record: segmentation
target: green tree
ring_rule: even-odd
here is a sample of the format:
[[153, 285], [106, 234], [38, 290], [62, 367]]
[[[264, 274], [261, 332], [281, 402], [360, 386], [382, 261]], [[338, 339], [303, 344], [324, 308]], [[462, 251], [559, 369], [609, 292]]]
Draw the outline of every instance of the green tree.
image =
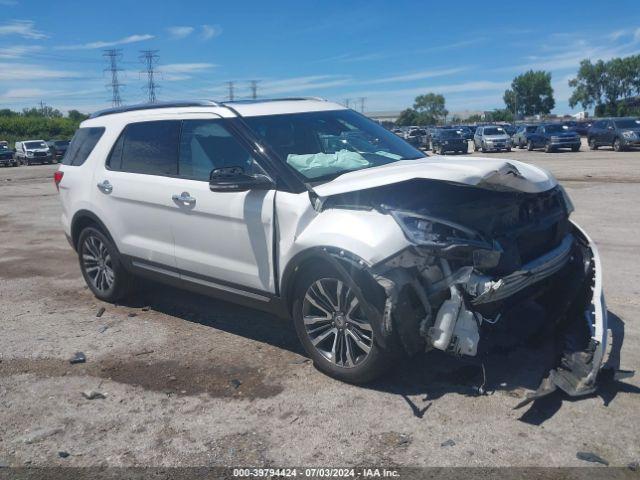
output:
[[490, 113], [486, 119], [487, 121], [500, 122], [510, 122], [514, 120], [514, 116], [512, 112], [507, 109], [496, 109]]
[[68, 111], [68, 118], [72, 120], [72, 121], [81, 122], [87, 119], [88, 115], [82, 113], [77, 110], [73, 109]]
[[418, 121], [418, 114], [413, 108], [409, 108], [402, 111], [395, 123], [399, 126], [404, 126], [417, 125]]
[[448, 113], [445, 107], [445, 100], [444, 95], [432, 93], [421, 95], [415, 98], [413, 108], [417, 111], [420, 116], [422, 121], [420, 124], [435, 124], [445, 120]]
[[511, 84], [511, 88], [506, 90], [503, 97], [506, 107], [509, 111], [514, 112], [518, 115], [523, 115], [527, 116], [539, 114], [548, 114], [555, 106], [555, 101], [553, 97], [553, 89], [551, 85], [551, 73], [543, 71], [535, 71], [531, 70], [514, 78]]
[[629, 107], [632, 96], [640, 95], [640, 54], [622, 58], [614, 58], [606, 62], [599, 60], [594, 63], [587, 59], [581, 61], [576, 77], [569, 81], [569, 86], [574, 89], [569, 100], [570, 107], [581, 105], [584, 109], [595, 107], [595, 113], [599, 116], [608, 116], [623, 115], [632, 113]]

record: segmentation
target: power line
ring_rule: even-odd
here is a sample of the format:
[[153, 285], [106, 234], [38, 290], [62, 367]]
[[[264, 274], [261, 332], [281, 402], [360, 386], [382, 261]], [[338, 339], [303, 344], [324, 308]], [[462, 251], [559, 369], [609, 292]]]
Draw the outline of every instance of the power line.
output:
[[229, 101], [233, 101], [234, 99], [234, 86], [235, 82], [233, 81], [229, 81], [225, 83], [228, 87], [228, 97]]
[[108, 49], [104, 51], [103, 55], [107, 60], [109, 66], [104, 70], [110, 72], [111, 76], [111, 83], [106, 85], [112, 89], [112, 106], [116, 107], [121, 106], [122, 102], [120, 94], [120, 87], [124, 85], [119, 82], [118, 75], [118, 71], [122, 71], [117, 66], [117, 62], [122, 58], [121, 49]]
[[257, 98], [257, 85], [259, 82], [259, 80], [251, 80], [250, 83], [251, 95], [253, 100], [256, 100]]
[[157, 102], [156, 91], [158, 87], [155, 80], [155, 73], [154, 68], [157, 63], [159, 57], [157, 54], [158, 50], [141, 50], [140, 60], [145, 66], [145, 70], [141, 71], [141, 73], [146, 73], [147, 77], [147, 84], [144, 88], [146, 89], [149, 103], [153, 103]]

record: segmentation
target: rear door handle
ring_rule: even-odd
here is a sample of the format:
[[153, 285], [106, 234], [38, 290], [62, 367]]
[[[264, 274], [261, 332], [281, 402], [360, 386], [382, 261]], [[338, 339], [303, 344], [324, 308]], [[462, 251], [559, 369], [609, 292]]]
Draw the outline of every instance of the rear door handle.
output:
[[110, 194], [113, 190], [113, 187], [108, 180], [105, 180], [97, 184], [98, 189], [102, 192], [106, 194]]
[[190, 196], [191, 195], [187, 192], [182, 192], [180, 195], [176, 194], [172, 195], [172, 198], [174, 201], [182, 203], [186, 205], [192, 205], [196, 203], [196, 199], [195, 198]]

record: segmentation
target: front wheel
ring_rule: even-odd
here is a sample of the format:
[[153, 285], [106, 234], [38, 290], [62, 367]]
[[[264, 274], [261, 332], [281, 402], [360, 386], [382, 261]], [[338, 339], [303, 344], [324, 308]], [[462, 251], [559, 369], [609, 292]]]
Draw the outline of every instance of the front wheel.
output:
[[574, 152], [578, 152], [580, 150], [580, 146], [578, 145], [574, 145], [576, 146], [572, 146], [571, 149]]
[[88, 286], [95, 296], [101, 300], [109, 302], [114, 302], [124, 297], [130, 292], [132, 284], [132, 276], [124, 267], [120, 255], [111, 240], [101, 231], [94, 227], [87, 227], [80, 234], [77, 248], [81, 271]]
[[590, 138], [588, 142], [590, 150], [596, 150], [598, 149], [598, 145], [597, 144], [595, 138]]
[[614, 151], [619, 152], [623, 151], [624, 150], [624, 146], [623, 148], [622, 143], [619, 138], [616, 138], [613, 143], [613, 147]]
[[532, 141], [530, 139], [527, 143], [527, 149], [528, 151], [532, 151], [534, 150], [534, 146]]
[[551, 144], [547, 143], [545, 146], [544, 151], [547, 153], [552, 153], [553, 151], [553, 146], [552, 148]]
[[294, 298], [294, 323], [299, 339], [316, 367], [325, 374], [345, 382], [359, 384], [370, 382], [384, 373], [392, 364], [391, 350], [382, 348], [377, 341], [372, 321], [367, 317], [365, 300], [349, 287], [342, 275], [329, 265], [317, 263], [313, 268], [308, 268], [302, 272]]

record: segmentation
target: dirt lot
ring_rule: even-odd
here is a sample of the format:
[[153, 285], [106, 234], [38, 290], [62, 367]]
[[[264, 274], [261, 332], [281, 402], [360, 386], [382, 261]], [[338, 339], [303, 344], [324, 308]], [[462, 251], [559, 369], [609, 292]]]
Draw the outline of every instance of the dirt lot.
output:
[[[535, 388], [544, 370], [545, 343], [506, 346], [493, 352], [486, 361], [489, 395], [477, 397], [475, 387], [481, 383], [481, 371], [475, 362], [432, 353], [401, 363], [386, 380], [365, 388], [342, 384], [317, 372], [302, 353], [291, 325], [270, 316], [196, 295], [150, 284], [128, 305], [101, 304], [88, 292], [80, 275], [76, 258], [60, 230], [58, 198], [51, 179], [55, 165], [0, 169], [0, 465], [79, 466], [275, 465], [532, 466], [590, 466], [575, 456], [577, 452], [591, 452], [620, 467], [640, 460], [640, 377], [619, 382], [604, 380], [597, 395], [574, 401], [559, 393], [519, 410], [513, 410], [528, 389]], [[623, 368], [640, 370], [640, 152], [585, 151], [575, 153], [514, 152], [488, 155], [531, 161], [552, 171], [566, 186], [577, 208], [573, 217], [587, 229], [601, 249], [610, 322], [614, 332], [613, 361], [619, 358]], [[84, 364], [71, 365], [68, 359], [80, 350], [87, 356]], [[90, 389], [102, 392], [107, 398], [88, 400], [81, 393]]]

